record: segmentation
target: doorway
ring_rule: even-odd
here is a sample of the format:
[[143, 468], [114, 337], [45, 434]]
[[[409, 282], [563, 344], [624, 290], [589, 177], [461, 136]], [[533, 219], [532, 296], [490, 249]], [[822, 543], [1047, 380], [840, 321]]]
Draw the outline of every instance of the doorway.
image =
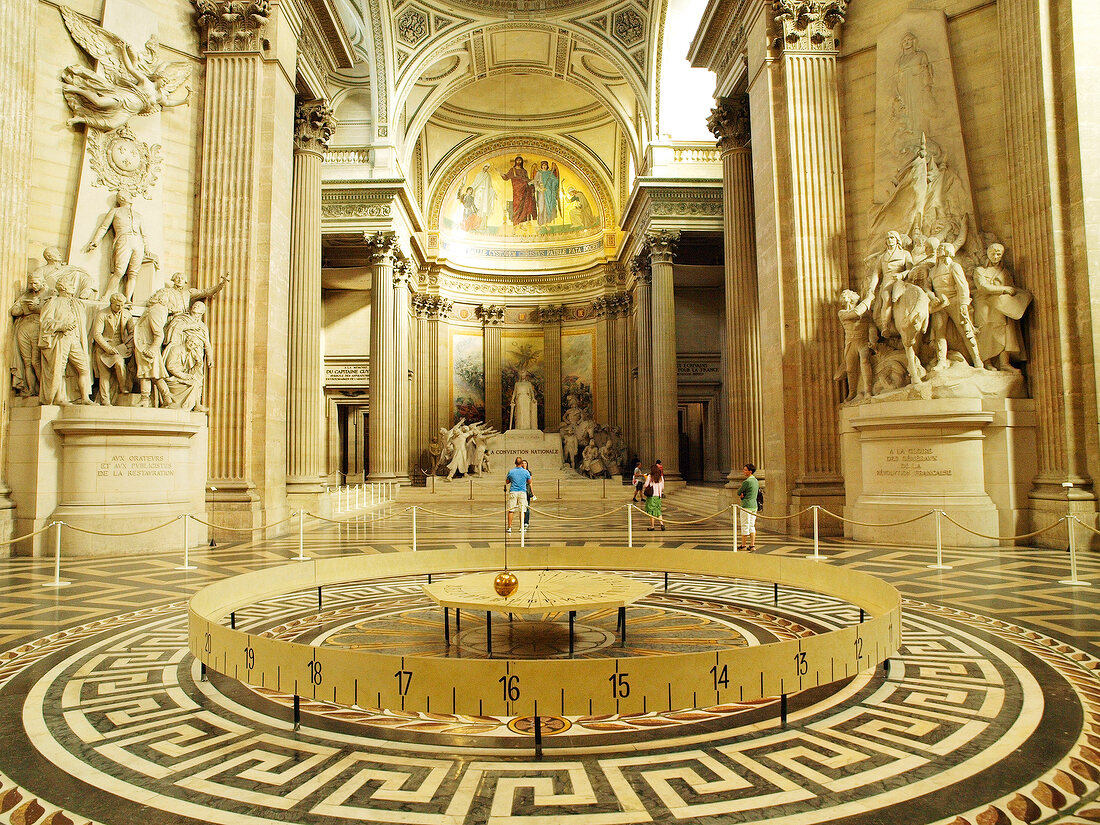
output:
[[692, 401], [679, 404], [678, 409], [679, 457], [680, 474], [687, 481], [701, 482], [705, 479], [706, 461], [705, 424], [708, 403], [704, 401]]

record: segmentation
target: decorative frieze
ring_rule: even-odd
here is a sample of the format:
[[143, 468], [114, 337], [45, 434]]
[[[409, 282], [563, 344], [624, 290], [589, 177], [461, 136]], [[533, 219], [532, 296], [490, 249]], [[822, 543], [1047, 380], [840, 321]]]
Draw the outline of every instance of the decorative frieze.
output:
[[231, 52], [254, 52], [260, 50], [271, 11], [271, 0], [192, 0], [196, 15], [195, 22], [200, 34], [200, 45], [204, 52], [226, 51]]

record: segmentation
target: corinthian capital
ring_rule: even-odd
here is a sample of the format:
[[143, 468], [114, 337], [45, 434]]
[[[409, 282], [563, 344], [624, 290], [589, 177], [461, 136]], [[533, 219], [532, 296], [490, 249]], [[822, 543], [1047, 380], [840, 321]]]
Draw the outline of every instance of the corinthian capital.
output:
[[718, 147], [723, 151], [742, 148], [748, 145], [751, 137], [749, 111], [749, 100], [747, 94], [738, 94], [727, 98], [720, 99], [707, 120], [707, 126], [717, 139]]
[[680, 238], [680, 232], [671, 230], [657, 230], [646, 233], [645, 245], [649, 252], [651, 263], [671, 263], [674, 250]]
[[308, 151], [323, 153], [336, 128], [336, 121], [333, 111], [326, 101], [315, 100], [296, 104], [294, 139], [296, 148], [301, 151]]
[[200, 43], [203, 51], [229, 51], [236, 52], [259, 51], [271, 10], [270, 0], [192, 0], [196, 12], [195, 22], [200, 34]]
[[395, 234], [391, 232], [383, 232], [379, 231], [374, 233], [365, 233], [364, 238], [373, 265], [390, 262], [396, 250], [397, 243]]
[[849, 0], [772, 0], [776, 21], [782, 26], [784, 49], [807, 51], [834, 52], [839, 49], [840, 26], [845, 20]]
[[475, 316], [482, 322], [483, 326], [499, 326], [503, 324], [505, 311], [506, 307], [497, 305], [480, 305], [475, 308]]

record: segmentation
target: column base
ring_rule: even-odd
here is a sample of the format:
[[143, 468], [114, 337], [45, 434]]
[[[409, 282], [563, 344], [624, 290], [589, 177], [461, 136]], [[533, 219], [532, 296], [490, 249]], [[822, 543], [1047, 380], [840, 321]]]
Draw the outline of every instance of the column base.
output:
[[[10, 495], [10, 488], [0, 480], [0, 541], [5, 541], [14, 537], [15, 504]], [[0, 558], [10, 557], [12, 553], [12, 544], [0, 546]]]
[[[1082, 521], [1091, 525], [1095, 523], [1095, 515], [1100, 507], [1090, 480], [1080, 477], [1037, 477], [1028, 496], [1028, 504], [1030, 511], [1029, 530], [1039, 530], [1056, 523], [1070, 512]], [[1033, 538], [1028, 542], [1037, 546], [1061, 549], [1065, 550], [1068, 546], [1068, 536], [1064, 527], [1058, 527]], [[1079, 549], [1100, 550], [1100, 537], [1081, 527], [1076, 527], [1077, 545]], [[1074, 485], [1068, 488], [1061, 485], [1068, 481]]]
[[[815, 505], [838, 515], [844, 515], [845, 497], [844, 480], [836, 476], [827, 476], [822, 478], [800, 479], [791, 493], [791, 513], [798, 513]], [[803, 512], [799, 517], [787, 519], [786, 533], [806, 537], [813, 537], [813, 512]], [[844, 522], [819, 512], [818, 521], [818, 536], [844, 536]], [[767, 494], [765, 489], [765, 504], [764, 515], [771, 515], [768, 511]]]

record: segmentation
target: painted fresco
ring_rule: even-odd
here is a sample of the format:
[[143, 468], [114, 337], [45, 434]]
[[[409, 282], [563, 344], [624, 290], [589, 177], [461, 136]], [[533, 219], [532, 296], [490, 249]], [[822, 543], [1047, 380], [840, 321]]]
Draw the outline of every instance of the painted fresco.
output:
[[481, 159], [460, 175], [445, 196], [440, 216], [440, 229], [451, 236], [473, 240], [502, 240], [535, 243], [587, 236], [602, 226], [599, 201], [581, 175], [563, 161], [540, 153], [515, 150]]
[[510, 402], [514, 386], [522, 369], [528, 373], [528, 380], [533, 384], [538, 407], [538, 428], [543, 430], [545, 422], [545, 410], [543, 346], [543, 336], [539, 333], [524, 335], [502, 335], [502, 421], [507, 429], [511, 429], [511, 411]]
[[454, 420], [463, 417], [468, 422], [485, 420], [485, 382], [482, 334], [453, 332], [451, 340], [451, 395]]
[[590, 416], [594, 415], [592, 391], [595, 377], [595, 331], [591, 329], [562, 331], [562, 411], [568, 410], [574, 401]]

